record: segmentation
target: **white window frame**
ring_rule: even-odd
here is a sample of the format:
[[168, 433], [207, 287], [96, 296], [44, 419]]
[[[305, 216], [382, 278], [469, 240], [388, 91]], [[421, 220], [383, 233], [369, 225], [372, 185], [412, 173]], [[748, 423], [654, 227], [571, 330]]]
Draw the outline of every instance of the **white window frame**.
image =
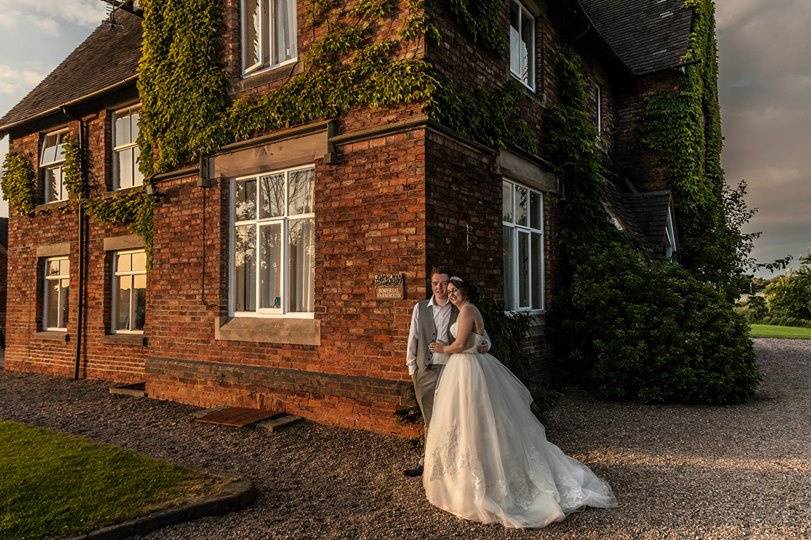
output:
[[597, 139], [600, 140], [602, 136], [603, 124], [602, 113], [603, 115], [602, 106], [602, 88], [600, 84], [596, 82], [595, 87], [596, 109], [596, 121]]
[[[544, 222], [545, 218], [544, 203], [544, 192], [530, 187], [505, 177], [502, 181], [502, 185], [509, 184], [512, 190], [512, 222], [504, 221], [502, 212], [502, 232], [504, 227], [512, 227], [513, 263], [512, 276], [504, 276], [504, 280], [511, 279], [513, 283], [513, 298], [510, 304], [517, 307], [510, 309], [505, 312], [545, 313], [545, 239]], [[528, 254], [530, 261], [529, 284], [529, 306], [524, 307], [520, 306], [519, 266], [518, 259], [519, 247], [518, 238], [521, 233], [529, 235], [528, 248]], [[516, 210], [518, 203], [516, 193], [516, 188], [528, 190], [527, 198], [528, 202], [527, 209], [527, 226], [521, 225], [516, 222]], [[532, 263], [536, 260], [533, 255], [532, 248], [532, 234], [539, 234], [541, 251], [539, 259], [541, 265], [537, 272], [540, 276], [540, 283], [536, 283], [536, 273]], [[540, 211], [539, 216], [540, 228], [531, 227], [532, 206], [531, 201], [533, 192], [539, 196]], [[536, 286], [540, 288], [540, 308], [532, 308], [532, 298]]]
[[[532, 35], [529, 41], [532, 49], [528, 51], [528, 55], [533, 69], [528, 70], [529, 81], [524, 81], [521, 73], [514, 72], [510, 61], [510, 74], [534, 93], [536, 89], [536, 35], [536, 23], [534, 15], [530, 12], [524, 4], [518, 0], [511, 0], [511, 3], [517, 6], [519, 10], [519, 19], [518, 23], [519, 37], [519, 44], [521, 41], [521, 37], [520, 33], [523, 28], [523, 23], [524, 17], [529, 17], [531, 21]], [[510, 58], [512, 58], [512, 51], [510, 51]]]
[[[290, 312], [289, 277], [287, 253], [288, 235], [288, 225], [291, 220], [308, 219], [315, 220], [315, 212], [303, 214], [288, 215], [288, 177], [290, 173], [303, 170], [315, 170], [314, 163], [290, 168], [270, 171], [235, 178], [230, 181], [229, 192], [229, 317], [314, 319], [314, 312]], [[236, 270], [235, 263], [236, 227], [246, 225], [255, 224], [255, 255], [258, 261], [260, 251], [259, 246], [261, 225], [281, 224], [281, 244], [280, 248], [281, 292], [281, 308], [259, 308], [260, 272], [255, 272], [256, 311], [236, 311]], [[260, 218], [258, 214], [260, 177], [285, 173], [284, 215], [267, 218]], [[234, 203], [237, 181], [256, 179], [256, 196], [257, 211], [256, 218], [251, 220], [236, 221], [236, 207]]]
[[676, 247], [675, 230], [673, 221], [672, 216], [672, 210], [669, 205], [667, 214], [666, 231], [666, 236], [668, 244], [665, 249], [665, 256], [672, 259], [676, 252]]
[[[130, 255], [139, 253], [143, 253], [146, 261], [145, 249], [136, 249], [134, 250], [125, 250], [113, 252], [113, 274], [111, 295], [112, 299], [111, 306], [110, 328], [112, 334], [143, 334], [143, 330], [131, 329], [133, 322], [131, 315], [129, 323], [130, 329], [116, 329], [117, 318], [119, 278], [125, 276], [147, 275], [146, 267], [142, 270], [119, 271], [118, 266], [118, 255]], [[134, 286], [130, 288], [129, 301], [129, 313], [132, 314], [132, 305], [135, 294], [134, 295]]]
[[[116, 147], [116, 120], [121, 117], [125, 116], [129, 116], [131, 125], [133, 113], [141, 110], [141, 104], [137, 104], [113, 112], [111, 134], [112, 132], [112, 139], [110, 143], [112, 150], [112, 181], [113, 191], [118, 190], [127, 189], [143, 185], [144, 178], [137, 164], [138, 162], [133, 153], [133, 182], [132, 186], [120, 187], [120, 174], [117, 167], [117, 154], [138, 147], [137, 138], [131, 138], [131, 142]], [[139, 178], [136, 183], [136, 173]], [[132, 127], [130, 133], [132, 134]]]
[[[68, 199], [68, 193], [64, 183], [64, 144], [70, 129], [65, 128], [47, 133], [43, 139], [40, 149], [40, 166], [42, 170], [43, 188], [44, 203], [63, 201]], [[62, 146], [62, 158], [50, 161], [45, 161], [45, 145], [49, 137], [58, 137], [64, 135], [62, 142], [55, 145], [59, 154], [58, 148]], [[58, 171], [59, 177], [59, 197], [52, 199], [49, 196], [47, 182], [47, 171]]]
[[[273, 50], [276, 45], [274, 31], [274, 20], [275, 16], [273, 0], [257, 0], [260, 7], [260, 18], [259, 35], [260, 53], [262, 60], [249, 66], [247, 65], [246, 31], [248, 15], [245, 5], [246, 0], [240, 0], [240, 27], [241, 63], [243, 76], [248, 76], [294, 63], [298, 61], [298, 24], [292, 29], [292, 36], [295, 41], [296, 54], [290, 59], [274, 64], [273, 59]], [[298, 2], [294, 2], [297, 12], [293, 19], [297, 21]]]
[[[51, 262], [64, 261], [70, 263], [68, 256], [52, 257], [44, 259], [43, 303], [43, 311], [42, 318], [44, 331], [67, 331], [67, 320], [61, 321], [57, 321], [56, 327], [49, 324], [54, 321], [48, 321], [48, 308], [49, 282], [54, 281], [59, 281], [61, 290], [61, 281], [67, 279], [68, 281], [68, 296], [70, 293], [70, 269], [68, 266], [68, 273], [51, 276], [48, 275], [48, 270]], [[62, 311], [61, 294], [57, 296], [57, 319], [61, 316]], [[61, 326], [57, 323], [63, 323]], [[70, 316], [67, 313], [66, 317]]]

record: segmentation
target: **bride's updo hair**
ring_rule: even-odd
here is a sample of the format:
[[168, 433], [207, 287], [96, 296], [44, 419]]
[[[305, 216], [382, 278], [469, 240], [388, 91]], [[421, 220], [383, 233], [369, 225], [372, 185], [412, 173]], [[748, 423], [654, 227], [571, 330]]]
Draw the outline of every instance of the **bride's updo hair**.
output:
[[470, 283], [457, 276], [452, 276], [449, 281], [452, 284], [456, 287], [467, 300], [471, 302], [475, 302], [477, 298], [477, 291], [475, 287]]

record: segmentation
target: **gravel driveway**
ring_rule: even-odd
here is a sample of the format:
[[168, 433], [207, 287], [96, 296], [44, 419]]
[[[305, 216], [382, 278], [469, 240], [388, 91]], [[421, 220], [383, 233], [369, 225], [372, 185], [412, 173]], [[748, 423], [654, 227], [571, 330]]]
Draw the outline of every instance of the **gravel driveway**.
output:
[[569, 454], [587, 463], [612, 484], [621, 506], [611, 511], [588, 510], [540, 531], [511, 530], [465, 522], [432, 507], [425, 500], [420, 480], [402, 478], [400, 471], [419, 458], [409, 441], [303, 422], [275, 434], [199, 424], [189, 419], [193, 408], [172, 403], [112, 396], [103, 382], [75, 381], [32, 375], [0, 373], [0, 417], [83, 435], [197, 468], [252, 479], [262, 493], [252, 507], [234, 514], [191, 522], [158, 531], [148, 538], [211, 539], [311, 538], [544, 538], [556, 539], [811, 538], [811, 341], [757, 340], [756, 346], [765, 374], [761, 400], [745, 406], [725, 407], [648, 406], [598, 401], [578, 391], [563, 398], [547, 424], [549, 438]]

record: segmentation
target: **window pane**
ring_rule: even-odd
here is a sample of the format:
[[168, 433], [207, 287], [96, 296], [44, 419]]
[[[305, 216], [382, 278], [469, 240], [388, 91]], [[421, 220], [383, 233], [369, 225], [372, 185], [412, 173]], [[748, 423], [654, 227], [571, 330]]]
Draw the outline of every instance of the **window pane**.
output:
[[530, 199], [530, 226], [534, 229], [541, 229], [541, 204], [542, 199], [539, 193], [531, 192]]
[[521, 30], [521, 51], [520, 55], [521, 67], [520, 75], [522, 80], [530, 86], [534, 84], [534, 19], [525, 12], [522, 13]]
[[293, 215], [309, 213], [313, 213], [314, 187], [315, 173], [313, 169], [290, 172], [289, 175], [288, 197], [289, 205], [289, 210], [288, 215]]
[[285, 178], [283, 173], [274, 175], [260, 177], [259, 181], [260, 189], [260, 219], [271, 217], [276, 217], [284, 215], [284, 184]]
[[59, 322], [58, 319], [59, 311], [58, 306], [59, 298], [60, 280], [47, 280], [45, 285], [46, 289], [46, 327], [58, 327]]
[[256, 219], [256, 179], [236, 181], [235, 194], [235, 213], [236, 221], [251, 220]]
[[503, 194], [502, 196], [503, 208], [502, 212], [503, 216], [503, 221], [513, 223], [513, 189], [512, 184], [503, 181]]
[[61, 279], [60, 296], [60, 300], [61, 312], [59, 322], [59, 327], [66, 327], [68, 318], [69, 308], [69, 279]]
[[114, 135], [114, 144], [116, 147], [128, 144], [132, 141], [132, 137], [130, 125], [130, 116], [126, 114], [115, 116]]
[[515, 309], [514, 302], [514, 251], [513, 228], [505, 226], [503, 228], [503, 268], [504, 290], [504, 297], [505, 309], [510, 310]]
[[260, 227], [260, 307], [281, 309], [281, 225], [279, 223]]
[[133, 153], [133, 185], [138, 186], [143, 185], [144, 178], [143, 174], [140, 170], [140, 148], [136, 146], [132, 149]]
[[121, 276], [116, 279], [117, 283], [117, 287], [115, 292], [116, 296], [116, 317], [115, 328], [118, 330], [128, 330], [130, 322], [130, 301], [132, 281], [132, 276]]
[[136, 252], [131, 254], [132, 260], [132, 271], [145, 271], [146, 267], [146, 259], [145, 252]]
[[528, 203], [529, 205], [528, 196], [529, 194], [528, 189], [522, 187], [516, 186], [516, 218], [515, 222], [520, 225], [524, 226], [528, 225], [527, 219], [528, 215]]
[[137, 139], [139, 135], [139, 126], [138, 124], [141, 111], [137, 110], [132, 112], [130, 116], [131, 120], [130, 124], [131, 128], [131, 136], [130, 140], [134, 143]]
[[131, 262], [131, 254], [118, 254], [116, 264], [116, 272], [127, 272], [131, 271], [132, 267]]
[[58, 166], [57, 168], [46, 169], [45, 174], [46, 197], [46, 201], [55, 201], [60, 199], [61, 193], [60, 181], [61, 179], [61, 170]]
[[70, 268], [70, 264], [68, 259], [63, 259], [59, 261], [59, 274], [63, 276], [69, 276]]
[[255, 301], [256, 285], [255, 234], [256, 234], [254, 225], [236, 227], [235, 234], [235, 250], [234, 254], [235, 272], [235, 311], [255, 311], [256, 307]]
[[60, 260], [47, 260], [47, 267], [46, 274], [49, 276], [53, 276], [60, 275]]
[[280, 63], [293, 58], [296, 56], [296, 0], [274, 0], [274, 8], [275, 26], [274, 30], [275, 38], [274, 54], [273, 63]]
[[244, 26], [244, 44], [243, 42], [245, 68], [249, 68], [262, 62], [261, 46], [260, 42], [261, 38], [262, 13], [261, 8], [261, 0], [245, 0], [244, 5], [245, 9]]
[[314, 297], [313, 289], [314, 271], [314, 220], [310, 219], [291, 220], [289, 226], [288, 261], [288, 266], [290, 290], [290, 310], [294, 312], [312, 312]]
[[146, 275], [144, 274], [133, 276], [133, 293], [131, 319], [133, 322], [131, 330], [143, 330], [144, 326], [145, 316], [146, 286]]
[[132, 149], [127, 149], [121, 151], [115, 152], [115, 176], [118, 188], [127, 188], [133, 185], [132, 171], [133, 167], [132, 158]]
[[531, 265], [532, 269], [532, 309], [543, 309], [542, 295], [543, 287], [542, 264], [543, 251], [542, 242], [542, 236], [537, 233], [532, 233], [531, 241], [532, 241], [531, 247], [532, 257]]
[[518, 245], [519, 301], [519, 307], [529, 307], [530, 303], [529, 285], [530, 275], [529, 244], [529, 234], [518, 231]]
[[67, 136], [67, 132], [62, 132], [56, 136], [57, 142], [55, 153], [54, 161], [62, 161], [65, 159], [64, 150], [64, 146], [65, 140]]
[[520, 36], [520, 7], [514, 2], [510, 2], [510, 70], [517, 75], [520, 75], [521, 71], [520, 56], [520, 45], [521, 41]]

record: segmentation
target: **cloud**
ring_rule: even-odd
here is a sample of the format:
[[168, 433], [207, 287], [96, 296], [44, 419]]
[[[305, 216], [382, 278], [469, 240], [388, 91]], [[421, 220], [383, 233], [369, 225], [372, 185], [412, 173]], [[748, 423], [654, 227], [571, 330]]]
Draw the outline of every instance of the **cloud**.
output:
[[0, 94], [16, 95], [35, 86], [44, 78], [45, 74], [30, 70], [21, 70], [15, 69], [8, 65], [0, 64]]
[[98, 0], [0, 0], [0, 27], [10, 28], [33, 27], [39, 31], [52, 35], [58, 35], [62, 24], [67, 23], [88, 27], [96, 27], [106, 15], [106, 4]]

